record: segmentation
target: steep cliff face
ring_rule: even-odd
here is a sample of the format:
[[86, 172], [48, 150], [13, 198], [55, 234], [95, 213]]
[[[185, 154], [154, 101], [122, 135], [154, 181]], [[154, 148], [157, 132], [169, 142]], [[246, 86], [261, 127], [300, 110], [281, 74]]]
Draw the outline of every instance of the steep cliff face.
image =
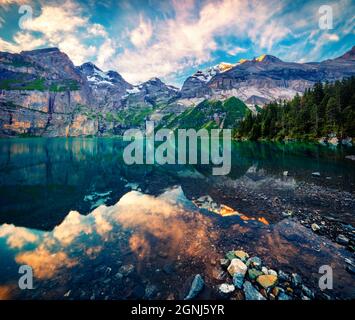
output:
[[4, 136], [19, 135], [61, 136], [70, 135], [74, 136], [93, 134], [97, 133], [97, 120], [91, 119], [79, 111], [84, 106], [89, 110], [93, 108], [91, 90], [82, 74], [77, 70], [67, 55], [54, 48], [25, 52], [17, 54], [0, 53], [0, 134]]
[[120, 109], [122, 106], [122, 98], [126, 95], [127, 91], [132, 88], [132, 85], [125, 81], [117, 72], [113, 71], [104, 72], [92, 63], [89, 62], [84, 64], [76, 69], [83, 74], [88, 82], [90, 88], [96, 105], [99, 106], [102, 112], [108, 112]]

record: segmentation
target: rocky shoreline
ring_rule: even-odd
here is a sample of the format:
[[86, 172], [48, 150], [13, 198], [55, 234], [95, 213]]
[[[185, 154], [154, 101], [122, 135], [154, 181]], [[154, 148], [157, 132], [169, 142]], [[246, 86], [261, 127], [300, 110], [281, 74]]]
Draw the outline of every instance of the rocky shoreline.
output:
[[[281, 270], [276, 271], [264, 265], [259, 257], [255, 256], [250, 257], [249, 254], [242, 250], [228, 251], [224, 258], [220, 258], [220, 266], [222, 269], [219, 276], [224, 282], [215, 288], [220, 299], [243, 300], [311, 300], [317, 298], [327, 298], [327, 295], [317, 296], [316, 293], [305, 285], [300, 275], [296, 273], [287, 273]], [[204, 281], [201, 275], [197, 274], [192, 282], [190, 290], [185, 299], [188, 300], [198, 297], [204, 287]]]

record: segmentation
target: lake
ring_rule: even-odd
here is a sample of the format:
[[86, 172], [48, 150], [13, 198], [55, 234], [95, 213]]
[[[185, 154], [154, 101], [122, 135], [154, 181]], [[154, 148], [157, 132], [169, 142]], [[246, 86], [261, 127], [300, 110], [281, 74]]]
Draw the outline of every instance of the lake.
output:
[[[355, 173], [354, 162], [344, 157], [355, 153], [354, 147], [332, 147], [301, 143], [232, 142], [232, 169], [228, 176], [213, 176], [210, 165], [125, 165], [122, 157], [124, 142], [118, 138], [18, 138], [0, 140], [0, 298], [45, 299], [180, 299], [184, 297], [194, 275], [200, 273], [205, 276], [206, 287], [201, 298], [216, 298], [214, 289], [220, 282], [216, 276], [216, 262], [229, 250], [240, 248], [259, 256], [271, 267], [299, 273], [310, 287], [317, 287], [319, 265], [330, 264], [334, 271], [334, 290], [328, 294], [332, 297], [355, 298], [353, 275], [345, 271], [345, 258], [351, 258], [352, 254], [327, 236], [313, 232], [305, 221], [312, 215], [345, 225], [355, 226], [355, 199], [354, 195]], [[28, 264], [34, 269], [34, 290], [19, 290], [17, 285], [19, 265]], [[223, 214], [222, 206], [233, 209], [234, 214]], [[319, 172], [320, 176], [313, 176], [313, 172]], [[285, 212], [294, 212], [288, 217]]]

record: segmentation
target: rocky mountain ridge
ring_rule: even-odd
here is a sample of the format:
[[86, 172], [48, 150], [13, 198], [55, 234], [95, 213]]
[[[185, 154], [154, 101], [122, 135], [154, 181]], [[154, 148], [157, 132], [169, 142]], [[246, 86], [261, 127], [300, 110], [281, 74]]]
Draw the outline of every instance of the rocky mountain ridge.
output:
[[262, 105], [268, 102], [281, 99], [289, 99], [297, 94], [302, 94], [306, 89], [310, 88], [317, 82], [340, 80], [345, 77], [349, 77], [355, 74], [355, 45], [352, 49], [340, 57], [319, 62], [305, 63], [285, 62], [271, 55], [264, 55], [250, 60], [242, 59], [236, 64], [223, 71], [218, 72], [206, 81], [204, 80], [206, 72], [199, 71], [185, 80], [181, 90], [182, 98], [191, 100], [202, 99], [225, 99], [232, 96], [236, 96], [249, 105], [257, 104]]
[[233, 97], [237, 97], [248, 105], [251, 110], [255, 112], [255, 105], [261, 105], [276, 99], [288, 99], [312, 86], [318, 81], [332, 81], [355, 74], [355, 46], [350, 51], [338, 58], [317, 63], [308, 63], [304, 64], [285, 62], [273, 56], [265, 55], [249, 60], [242, 60], [235, 64], [223, 63], [203, 71], [199, 71], [186, 79], [181, 89], [165, 84], [158, 78], [153, 78], [139, 85], [133, 85], [124, 80], [120, 74], [114, 71], [104, 72], [90, 62], [76, 67], [65, 53], [56, 48], [39, 49], [15, 54], [0, 52], [0, 136], [77, 136], [122, 134], [126, 128], [141, 126], [147, 118], [164, 124], [167, 119], [171, 120], [206, 99], [224, 100]]

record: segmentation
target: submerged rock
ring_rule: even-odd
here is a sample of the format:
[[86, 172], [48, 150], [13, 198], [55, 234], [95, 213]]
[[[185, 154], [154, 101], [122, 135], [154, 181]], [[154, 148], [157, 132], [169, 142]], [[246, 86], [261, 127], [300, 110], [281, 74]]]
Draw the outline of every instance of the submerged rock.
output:
[[243, 290], [245, 295], [245, 299], [248, 300], [266, 300], [266, 298], [252, 285], [249, 281], [245, 281], [243, 286]]
[[336, 239], [336, 242], [343, 245], [347, 245], [349, 243], [349, 239], [345, 236], [341, 234], [339, 234]]
[[318, 172], [314, 172], [313, 171], [312, 176], [316, 177], [320, 177], [322, 175]]
[[154, 285], [150, 284], [149, 283], [145, 289], [145, 293], [144, 298], [146, 299], [150, 299], [154, 298], [157, 292], [157, 287]]
[[190, 290], [188, 294], [184, 299], [185, 300], [189, 300], [195, 298], [202, 290], [204, 286], [204, 281], [201, 275], [199, 274], [197, 274], [192, 282]]
[[247, 266], [239, 259], [236, 258], [232, 260], [227, 270], [228, 270], [229, 274], [233, 277], [235, 273], [245, 275], [247, 271]]
[[311, 229], [315, 232], [319, 230], [320, 230], [320, 226], [319, 226], [315, 223], [314, 222], [311, 226]]
[[132, 264], [128, 264], [128, 265], [121, 266], [119, 269], [119, 273], [120, 273], [124, 276], [128, 276], [130, 274], [134, 271], [134, 266]]

